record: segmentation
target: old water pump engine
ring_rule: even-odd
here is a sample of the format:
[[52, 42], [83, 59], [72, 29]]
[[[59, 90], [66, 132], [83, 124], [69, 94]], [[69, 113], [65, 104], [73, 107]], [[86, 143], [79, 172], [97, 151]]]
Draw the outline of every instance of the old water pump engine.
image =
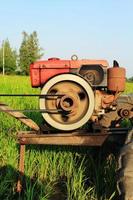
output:
[[[118, 62], [114, 60], [113, 67], [110, 68], [108, 62], [104, 60], [87, 60], [89, 59], [78, 60], [76, 56], [72, 56], [71, 60], [61, 60], [58, 58], [51, 58], [47, 60], [43, 61], [38, 61], [30, 65], [30, 74], [32, 87], [41, 87], [41, 95], [50, 95], [45, 98], [40, 97], [40, 109], [52, 110], [56, 112], [41, 113], [46, 122], [56, 129], [67, 131], [71, 131], [77, 129], [81, 127], [88, 122], [97, 122], [105, 127], [109, 127], [111, 123], [111, 120], [106, 120], [107, 116], [118, 111], [117, 99], [118, 99], [120, 93], [124, 91], [125, 87], [125, 69], [119, 66]], [[121, 110], [122, 114], [127, 112], [125, 110]]]

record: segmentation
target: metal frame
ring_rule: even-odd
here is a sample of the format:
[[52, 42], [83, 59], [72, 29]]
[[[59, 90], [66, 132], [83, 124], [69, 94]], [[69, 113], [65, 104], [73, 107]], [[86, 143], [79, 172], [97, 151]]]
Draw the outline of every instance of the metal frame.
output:
[[30, 119], [22, 113], [15, 110], [11, 108], [7, 105], [3, 103], [0, 103], [0, 111], [6, 113], [19, 120], [33, 130], [34, 131], [19, 131], [17, 135], [18, 141], [20, 145], [19, 160], [19, 176], [17, 184], [17, 192], [21, 193], [22, 187], [22, 180], [24, 173], [24, 167], [25, 155], [26, 145], [30, 144], [34, 144], [36, 145], [40, 144], [45, 145], [58, 145], [87, 146], [101, 146], [105, 141], [108, 137], [110, 135], [118, 135], [127, 134], [127, 128], [113, 128], [109, 129], [107, 128], [103, 128], [97, 124], [94, 124], [93, 128], [93, 132], [88, 131], [90, 130], [80, 129], [76, 131], [66, 132], [57, 131], [50, 129], [46, 126], [38, 126], [34, 121]]
[[128, 130], [127, 128], [114, 128], [110, 129], [102, 129], [97, 133], [89, 133], [89, 131], [87, 130], [82, 130], [74, 131], [70, 133], [58, 133], [54, 132], [50, 134], [47, 133], [50, 131], [45, 130], [45, 134], [44, 132], [36, 131], [19, 131], [17, 136], [18, 140], [19, 145], [20, 143], [19, 162], [19, 176], [17, 184], [17, 192], [21, 193], [22, 187], [22, 181], [24, 173], [24, 167], [25, 157], [26, 145], [32, 144], [37, 145], [62, 145], [81, 146], [101, 146], [105, 141], [108, 137], [110, 135], [119, 135], [126, 134]]

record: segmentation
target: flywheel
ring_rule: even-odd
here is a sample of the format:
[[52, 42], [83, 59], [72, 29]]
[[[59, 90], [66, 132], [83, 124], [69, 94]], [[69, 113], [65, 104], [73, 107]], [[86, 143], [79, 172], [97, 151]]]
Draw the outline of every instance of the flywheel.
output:
[[[46, 83], [43, 87], [41, 93], [42, 95], [46, 95], [48, 94], [53, 95], [53, 98], [52, 96], [44, 98], [40, 98], [40, 109], [54, 109], [61, 110], [61, 112], [55, 113], [42, 113], [42, 115], [46, 122], [53, 127], [60, 130], [69, 131], [77, 129], [84, 125], [90, 118], [93, 112], [94, 108], [94, 94], [92, 89], [88, 82], [83, 78], [77, 75], [73, 74], [62, 74], [54, 77], [49, 80]], [[55, 95], [60, 95], [58, 96], [54, 96]]]

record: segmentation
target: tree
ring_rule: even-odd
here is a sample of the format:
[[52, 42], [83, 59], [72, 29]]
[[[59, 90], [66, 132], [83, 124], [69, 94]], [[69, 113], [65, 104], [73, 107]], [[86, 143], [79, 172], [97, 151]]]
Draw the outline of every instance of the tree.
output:
[[133, 82], [133, 76], [129, 78], [128, 79], [129, 82]]
[[4, 49], [4, 59], [5, 73], [8, 74], [15, 73], [16, 68], [16, 64], [17, 56], [16, 50], [15, 50], [12, 48], [11, 47], [8, 39], [7, 38], [4, 42], [4, 43], [0, 49], [0, 73], [2, 73], [3, 69], [3, 47]]
[[39, 45], [39, 41], [37, 36], [37, 32], [36, 31], [32, 32], [34, 33], [28, 34], [25, 32], [23, 32], [23, 38], [19, 51], [19, 64], [21, 69], [24, 73], [24, 74], [28, 75], [29, 73], [29, 65], [39, 59], [43, 56], [42, 49]]

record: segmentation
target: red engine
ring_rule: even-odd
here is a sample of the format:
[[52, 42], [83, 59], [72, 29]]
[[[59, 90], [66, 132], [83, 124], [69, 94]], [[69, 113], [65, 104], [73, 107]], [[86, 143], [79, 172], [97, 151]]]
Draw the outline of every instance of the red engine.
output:
[[[61, 60], [58, 58], [49, 58], [48, 60], [44, 61], [38, 61], [30, 65], [30, 72], [32, 87], [39, 87], [43, 85], [47, 80], [56, 75], [64, 73], [78, 73], [91, 79], [95, 79], [95, 83], [99, 85], [103, 80], [103, 79], [107, 79], [106, 78], [108, 64], [107, 61], [103, 60]], [[104, 84], [104, 87], [108, 83], [104, 80], [103, 86]]]
[[47, 60], [43, 61], [38, 61], [30, 65], [30, 74], [32, 87], [41, 87], [42, 91], [41, 92], [42, 94], [59, 95], [63, 95], [62, 97], [58, 98], [53, 97], [53, 99], [40, 99], [40, 109], [61, 109], [63, 114], [59, 114], [57, 115], [45, 113], [42, 114], [44, 118], [49, 124], [58, 129], [63, 130], [73, 130], [78, 128], [85, 124], [88, 120], [97, 121], [99, 120], [99, 116], [104, 116], [105, 112], [113, 108], [114, 110], [113, 103], [117, 98], [120, 92], [124, 91], [125, 87], [125, 69], [120, 67], [116, 60], [114, 64], [113, 68], [109, 68], [108, 62], [105, 60], [89, 60], [85, 59], [79, 60], [74, 55], [71, 60], [61, 60], [58, 58], [51, 58]]

